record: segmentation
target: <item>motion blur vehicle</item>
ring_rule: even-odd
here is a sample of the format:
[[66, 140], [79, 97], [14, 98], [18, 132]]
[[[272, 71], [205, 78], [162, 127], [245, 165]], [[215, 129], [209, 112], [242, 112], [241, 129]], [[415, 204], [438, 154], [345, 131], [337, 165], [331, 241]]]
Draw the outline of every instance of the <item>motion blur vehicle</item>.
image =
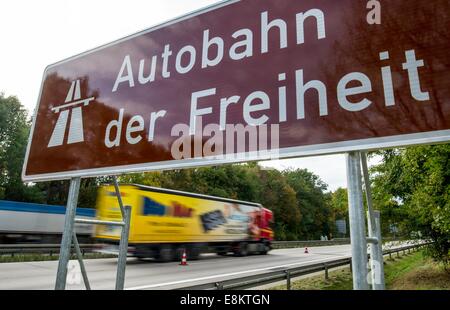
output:
[[[0, 243], [4, 244], [19, 243], [45, 243], [52, 244], [60, 242], [63, 231], [66, 207], [64, 206], [28, 203], [0, 200]], [[75, 227], [79, 241], [83, 243], [91, 242], [94, 231], [93, 225], [87, 224], [76, 224]], [[89, 219], [95, 218], [95, 209], [79, 208], [76, 211], [77, 217]]]
[[[129, 253], [138, 258], [155, 258], [160, 261], [166, 261], [179, 260], [185, 250], [189, 259], [198, 259], [201, 252], [214, 252], [220, 255], [225, 255], [231, 252], [239, 256], [245, 256], [249, 254], [267, 254], [270, 250], [274, 235], [271, 226], [273, 219], [273, 212], [255, 203], [152, 187], [137, 185], [120, 185], [120, 191], [124, 205], [131, 206], [131, 220], [129, 236]], [[104, 221], [120, 221], [122, 218], [114, 186], [104, 186], [99, 189], [97, 204], [97, 218]], [[96, 239], [113, 247], [118, 245], [120, 238], [121, 228], [113, 225], [98, 225], [96, 229]]]

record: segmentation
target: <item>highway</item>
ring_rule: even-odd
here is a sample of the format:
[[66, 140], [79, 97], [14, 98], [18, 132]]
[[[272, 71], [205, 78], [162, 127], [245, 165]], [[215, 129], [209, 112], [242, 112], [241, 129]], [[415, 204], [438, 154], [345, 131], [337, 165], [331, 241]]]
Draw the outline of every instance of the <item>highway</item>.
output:
[[[172, 289], [209, 282], [235, 278], [272, 271], [285, 267], [302, 266], [341, 258], [350, 257], [350, 245], [339, 245], [308, 248], [309, 254], [304, 254], [304, 248], [282, 249], [270, 251], [268, 255], [258, 255], [243, 257], [223, 257], [211, 254], [204, 254], [200, 260], [194, 261], [188, 261], [189, 266], [180, 266], [178, 262], [166, 263], [159, 263], [151, 261], [140, 261], [134, 258], [128, 258], [126, 273], [125, 288], [130, 290], [143, 289]], [[0, 263], [0, 290], [29, 290], [54, 289], [58, 261], [39, 262]], [[96, 259], [84, 260], [92, 290], [101, 289], [105, 290], [114, 289], [117, 263], [117, 259]], [[71, 276], [69, 271], [67, 290], [85, 289], [81, 276]]]

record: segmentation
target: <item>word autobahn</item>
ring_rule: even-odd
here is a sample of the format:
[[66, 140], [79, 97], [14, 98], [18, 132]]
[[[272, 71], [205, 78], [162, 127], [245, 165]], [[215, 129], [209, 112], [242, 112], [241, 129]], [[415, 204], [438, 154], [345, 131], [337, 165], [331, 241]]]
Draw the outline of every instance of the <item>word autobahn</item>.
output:
[[[180, 137], [174, 144], [172, 150], [175, 159], [191, 158], [190, 145], [185, 138], [198, 133], [202, 136], [220, 135], [220, 140], [213, 136], [208, 145], [217, 146], [217, 151], [205, 151], [205, 155], [198, 152], [193, 156], [214, 155], [223, 155], [223, 148], [215, 142], [223, 143], [221, 131], [229, 128], [231, 142], [235, 133], [252, 131], [248, 126], [238, 128], [227, 123], [227, 110], [230, 105], [242, 104], [242, 116], [246, 124], [253, 127], [266, 124], [270, 117], [263, 113], [272, 109], [275, 103], [279, 112], [272, 124], [287, 122], [289, 105], [295, 106], [297, 120], [305, 120], [305, 93], [314, 90], [317, 94], [317, 103], [308, 103], [317, 105], [320, 116], [329, 115], [327, 86], [320, 80], [305, 81], [303, 68], [299, 68], [293, 72], [281, 72], [274, 78], [279, 83], [277, 100], [272, 100], [264, 90], [256, 90], [245, 97], [239, 94], [219, 99], [217, 88], [209, 88], [191, 93], [189, 125], [177, 124], [173, 127], [172, 136]], [[201, 53], [192, 45], [186, 45], [177, 52], [174, 60], [170, 44], [166, 44], [162, 53], [147, 59], [132, 59], [130, 55], [125, 56], [111, 91], [116, 92], [125, 87], [133, 88], [137, 83], [144, 85], [154, 82], [157, 74], [156, 69], [161, 67], [160, 76], [164, 79], [170, 79], [174, 74], [169, 70], [172, 59], [177, 74], [187, 74], [197, 66], [205, 69], [219, 65], [225, 57], [237, 62], [251, 57], [257, 52], [264, 54], [269, 53], [269, 42], [279, 39], [279, 49], [286, 49], [290, 44], [305, 45], [305, 23], [311, 20], [317, 30], [315, 40], [326, 40], [326, 21], [324, 13], [319, 9], [312, 9], [295, 15], [296, 29], [296, 39], [293, 43], [288, 40], [287, 22], [282, 19], [269, 20], [268, 12], [261, 12], [261, 31], [257, 34], [246, 28], [234, 32], [231, 36], [234, 40], [230, 47], [226, 49], [224, 39], [218, 36], [212, 37], [209, 29], [203, 31], [203, 36]], [[349, 97], [373, 92], [373, 88], [370, 78], [362, 72], [351, 72], [342, 77], [336, 87], [337, 101], [341, 108], [350, 112], [359, 112], [371, 106], [372, 101], [366, 98], [356, 102], [351, 101]], [[424, 66], [424, 61], [417, 58], [415, 50], [407, 50], [402, 65], [408, 78], [411, 96], [416, 101], [428, 101], [430, 97], [428, 92], [422, 90], [419, 69]], [[386, 64], [379, 69], [382, 81], [385, 107], [396, 105], [392, 73], [389, 64], [390, 55], [388, 51], [380, 51], [378, 59]], [[127, 144], [135, 144], [142, 142], [142, 136], [138, 133], [144, 130], [146, 120], [138, 114], [132, 118], [125, 132]], [[113, 120], [109, 123], [105, 136], [105, 145], [109, 148], [120, 147], [120, 135], [116, 135], [111, 140], [111, 129], [115, 126], [121, 127], [121, 122], [126, 109], [120, 109], [119, 120]], [[154, 141], [155, 125], [158, 119], [166, 116], [167, 110], [161, 110], [152, 113], [148, 122], [148, 142]], [[197, 124], [201, 117], [209, 114], [219, 115], [217, 124], [210, 124], [204, 132], [196, 130]], [[286, 85], [289, 79], [295, 79], [295, 103], [287, 102], [287, 94], [289, 90]], [[256, 50], [253, 38], [258, 35], [261, 40], [260, 49]], [[277, 141], [278, 127], [274, 127], [272, 132], [273, 140]], [[204, 100], [203, 108], [199, 108], [199, 100]], [[280, 145], [276, 142], [271, 147], [275, 149]], [[234, 142], [225, 144], [234, 148]], [[248, 149], [253, 151], [258, 148], [254, 146]], [[180, 151], [179, 146], [184, 146], [184, 151]], [[214, 105], [219, 112], [212, 111]], [[357, 82], [358, 86], [349, 87]], [[137, 71], [132, 67], [140, 67]], [[133, 138], [131, 133], [137, 133]]]

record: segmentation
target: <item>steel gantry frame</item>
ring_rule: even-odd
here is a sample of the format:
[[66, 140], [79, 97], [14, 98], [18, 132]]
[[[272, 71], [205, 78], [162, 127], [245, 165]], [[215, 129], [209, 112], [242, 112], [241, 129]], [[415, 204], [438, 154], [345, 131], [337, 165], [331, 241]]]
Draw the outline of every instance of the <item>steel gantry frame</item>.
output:
[[131, 216], [131, 206], [124, 206], [116, 176], [114, 176], [113, 181], [118, 202], [120, 207], [122, 218], [121, 222], [106, 221], [85, 219], [79, 219], [75, 217], [81, 180], [79, 177], [71, 179], [68, 199], [66, 211], [64, 229], [61, 244], [59, 261], [55, 286], [55, 290], [63, 290], [66, 288], [67, 272], [68, 263], [70, 258], [72, 242], [74, 246], [85, 286], [87, 290], [91, 289], [83, 259], [82, 254], [77, 238], [74, 226], [75, 223], [91, 224], [96, 225], [110, 225], [122, 227], [121, 232], [115, 290], [124, 290], [125, 275], [128, 246], [128, 240]]

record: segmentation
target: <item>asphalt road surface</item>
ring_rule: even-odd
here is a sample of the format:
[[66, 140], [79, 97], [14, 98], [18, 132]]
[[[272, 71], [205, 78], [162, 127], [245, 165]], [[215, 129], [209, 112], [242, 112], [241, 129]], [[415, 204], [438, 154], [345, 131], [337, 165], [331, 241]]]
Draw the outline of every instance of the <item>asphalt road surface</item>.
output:
[[[303, 248], [273, 250], [267, 255], [256, 255], [244, 257], [235, 257], [231, 256], [223, 257], [211, 254], [206, 254], [196, 261], [188, 261], [189, 266], [180, 266], [177, 262], [167, 263], [159, 263], [152, 261], [139, 261], [134, 258], [128, 258], [126, 272], [125, 289], [171, 289], [198, 284], [234, 278], [276, 270], [280, 268], [307, 265], [341, 258], [350, 257], [351, 250], [350, 245], [340, 245], [308, 248], [309, 253], [305, 254]], [[37, 262], [0, 263], [0, 289], [30, 289], [34, 290], [49, 289], [54, 289], [58, 261]], [[117, 264], [117, 259], [98, 259], [84, 260], [92, 289], [114, 289]], [[79, 268], [77, 261], [70, 261], [66, 289], [84, 289], [84, 284], [80, 274], [75, 270]]]

